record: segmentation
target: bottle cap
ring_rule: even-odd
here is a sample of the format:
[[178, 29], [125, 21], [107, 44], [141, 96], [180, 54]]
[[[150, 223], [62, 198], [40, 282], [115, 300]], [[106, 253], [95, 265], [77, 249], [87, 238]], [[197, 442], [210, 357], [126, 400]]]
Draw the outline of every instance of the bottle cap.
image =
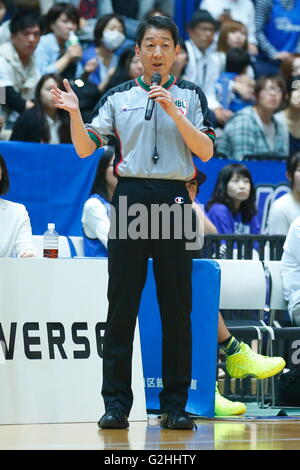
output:
[[48, 223], [48, 230], [50, 231], [54, 231], [55, 229], [55, 223]]

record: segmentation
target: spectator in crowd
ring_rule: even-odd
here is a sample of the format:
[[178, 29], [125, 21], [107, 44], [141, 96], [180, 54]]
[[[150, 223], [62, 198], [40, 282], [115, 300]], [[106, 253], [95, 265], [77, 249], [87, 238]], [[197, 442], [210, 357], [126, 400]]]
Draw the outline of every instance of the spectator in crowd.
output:
[[257, 77], [263, 75], [279, 73], [280, 62], [288, 58], [293, 53], [300, 53], [300, 0], [256, 0], [255, 4], [256, 18], [256, 31], [260, 53], [256, 63], [256, 71]]
[[74, 6], [68, 3], [63, 2], [53, 5], [45, 16], [44, 23], [45, 21], [44, 29], [46, 33], [42, 36], [35, 53], [35, 57], [37, 65], [41, 74], [52, 73], [60, 74], [64, 78], [73, 79], [79, 77], [82, 73], [82, 69], [80, 61], [82, 54], [82, 49], [79, 43], [72, 43], [70, 39], [72, 34], [75, 34], [79, 26], [79, 16], [77, 11]]
[[[248, 46], [247, 31], [244, 25], [237, 21], [225, 21], [221, 26], [216, 50], [213, 54], [214, 59], [215, 59], [219, 66], [219, 73], [225, 72], [226, 62], [226, 55], [230, 48], [239, 48], [248, 51]], [[247, 74], [250, 79], [254, 79], [254, 72], [253, 68], [251, 64], [251, 58], [249, 53], [250, 61], [247, 70]]]
[[122, 16], [125, 24], [127, 37], [135, 41], [136, 30], [140, 20], [148, 18], [151, 11], [156, 10], [163, 10], [170, 18], [174, 18], [174, 0], [165, 0], [161, 1], [153, 0], [133, 0], [125, 2], [121, 2], [117, 0], [103, 0], [99, 2], [99, 7], [100, 15], [112, 13], [116, 13]]
[[293, 76], [288, 80], [287, 85], [287, 105], [284, 110], [277, 114], [277, 118], [282, 119], [283, 124], [287, 126], [289, 133], [289, 150], [288, 154], [291, 155], [295, 153], [300, 150], [300, 75], [298, 76]]
[[209, 218], [220, 234], [260, 234], [260, 225], [256, 214], [257, 212], [255, 204], [256, 197], [255, 193], [255, 189], [251, 173], [245, 165], [237, 163], [233, 163], [225, 166], [220, 170], [212, 195], [206, 206], [207, 213]]
[[40, 76], [39, 72], [36, 66], [33, 58], [33, 54], [40, 39], [40, 31], [39, 18], [31, 13], [27, 13], [20, 11], [10, 20], [11, 41], [5, 43], [0, 46], [0, 85], [5, 87], [6, 95], [6, 104], [3, 108], [5, 116], [5, 127], [8, 131], [4, 137], [2, 132], [2, 138], [9, 138], [11, 128], [19, 113], [34, 106], [33, 99], [35, 88]]
[[193, 15], [188, 27], [189, 40], [186, 41], [186, 45], [189, 59], [185, 72], [189, 80], [197, 84], [203, 90], [207, 97], [209, 108], [213, 111], [216, 126], [223, 126], [232, 114], [232, 112], [223, 108], [216, 98], [215, 87], [215, 83], [219, 75], [219, 68], [210, 51], [210, 47], [212, 44], [217, 27], [217, 23], [207, 10], [198, 10]]
[[148, 20], [150, 18], [154, 16], [165, 16], [170, 17], [170, 13], [164, 10], [160, 7], [160, 2], [155, 2], [154, 5], [154, 7], [150, 9], [150, 10], [146, 12], [143, 18], [144, 20]]
[[295, 53], [296, 54], [291, 54], [288, 58], [283, 60], [280, 67], [280, 73], [283, 78], [286, 82], [292, 77], [300, 75], [300, 52], [299, 54]]
[[[246, 77], [246, 72], [250, 62], [250, 56], [246, 50], [238, 48], [231, 48], [226, 55], [226, 66], [225, 71], [221, 73], [216, 83], [216, 95], [218, 100], [224, 109], [228, 109], [233, 112], [237, 112], [247, 106], [254, 104], [254, 88], [255, 82]], [[242, 82], [245, 77], [245, 83]], [[242, 78], [241, 82], [238, 78]]]
[[288, 304], [288, 310], [293, 326], [300, 326], [300, 215], [291, 224], [285, 241], [281, 263], [281, 273], [284, 297]]
[[[19, 257], [17, 258], [33, 257], [37, 256], [37, 251], [33, 244], [30, 220], [26, 209], [24, 205], [6, 200], [1, 197], [0, 200], [0, 209], [1, 213], [0, 222], [0, 257]], [[0, 153], [0, 196], [5, 195], [9, 189], [9, 174], [3, 157]]]
[[45, 28], [46, 34], [43, 35], [35, 53], [37, 63], [42, 74], [51, 73], [59, 74], [64, 78], [69, 79], [77, 96], [78, 96], [84, 122], [88, 122], [91, 118], [92, 110], [100, 97], [100, 93], [97, 86], [85, 79], [83, 75], [83, 68], [80, 60], [82, 56], [82, 49], [75, 34], [78, 30], [79, 24], [79, 16], [75, 7], [71, 4], [63, 2], [54, 4], [45, 16]]
[[198, 170], [197, 176], [192, 180], [186, 183], [186, 186], [189, 193], [190, 198], [192, 202], [192, 207], [196, 214], [199, 221], [200, 228], [203, 227], [203, 235], [210, 234], [217, 234], [217, 229], [211, 222], [203, 210], [201, 209], [200, 204], [201, 204], [199, 198], [198, 198], [200, 187], [206, 180], [206, 175]]
[[291, 190], [274, 201], [271, 206], [268, 223], [268, 233], [271, 235], [286, 235], [293, 220], [299, 216], [300, 216], [300, 151], [295, 154], [290, 156], [287, 161], [287, 170], [286, 174], [291, 186]]
[[[269, 377], [276, 374], [283, 368], [285, 364], [283, 359], [278, 357], [274, 358], [265, 357], [258, 354], [253, 351], [244, 343], [239, 341], [231, 335], [224, 321], [221, 313], [219, 311], [218, 318], [218, 344], [226, 356], [226, 366], [229, 374], [233, 377], [239, 377], [248, 375], [255, 376], [259, 379]], [[190, 197], [193, 202], [193, 207], [199, 220], [200, 228], [203, 224], [203, 229], [204, 235], [217, 233], [216, 227], [208, 218], [204, 212], [200, 209], [198, 196], [200, 186], [205, 181], [206, 177], [202, 172], [199, 172], [196, 178], [186, 184]], [[216, 383], [215, 400], [215, 416], [239, 415], [246, 412], [246, 406], [244, 403], [231, 401], [222, 396], [219, 391]], [[242, 167], [242, 165], [236, 164], [235, 166]], [[242, 171], [242, 169], [238, 167], [238, 171]], [[247, 169], [246, 174], [250, 175]]]
[[210, 14], [214, 17], [214, 19], [222, 23], [232, 20], [238, 21], [244, 24], [249, 36], [248, 50], [249, 54], [254, 55], [258, 54], [255, 23], [255, 9], [252, 0], [202, 0], [199, 7], [208, 10]]
[[117, 66], [115, 71], [109, 80], [106, 86], [103, 90], [103, 94], [112, 88], [124, 82], [129, 80], [134, 79], [143, 74], [143, 66], [140, 57], [136, 56], [134, 48], [128, 48], [123, 51], [120, 57], [119, 62]]
[[9, 41], [11, 36], [9, 26], [10, 22], [10, 18], [11, 18], [14, 12], [15, 8], [14, 4], [9, 0], [0, 0], [0, 44], [5, 43], [3, 42]]
[[288, 132], [286, 126], [281, 124], [275, 114], [283, 104], [285, 96], [285, 86], [283, 80], [278, 76], [266, 76], [259, 78], [256, 82], [254, 91], [255, 99], [255, 105], [249, 106], [234, 114], [225, 126], [223, 132], [217, 144], [217, 153], [221, 154], [230, 159], [241, 160], [248, 155], [263, 155], [267, 157], [273, 155], [288, 156]]
[[100, 91], [102, 92], [118, 65], [119, 57], [115, 52], [125, 40], [125, 29], [123, 19], [118, 15], [113, 13], [99, 18], [96, 24], [94, 32], [94, 45], [92, 45], [85, 50], [82, 59], [82, 64], [84, 68], [84, 76], [90, 81], [98, 86]]
[[178, 78], [179, 79], [188, 79], [185, 72], [186, 72], [186, 68], [188, 63], [188, 54], [186, 45], [184, 41], [185, 40], [179, 39], [180, 52], [178, 53], [174, 62], [170, 70], [171, 74]]
[[111, 207], [110, 203], [117, 183], [117, 179], [114, 175], [113, 171], [114, 147], [108, 147], [100, 158], [96, 174], [89, 199], [84, 204], [82, 216], [82, 223], [84, 243], [84, 252], [85, 256], [95, 257], [107, 257], [107, 249], [108, 235], [110, 227], [110, 213]]
[[13, 8], [13, 6], [9, 0], [0, 0], [0, 25], [1, 25], [11, 17], [11, 12]]
[[51, 74], [45, 74], [40, 79], [36, 87], [34, 103], [34, 107], [21, 113], [14, 126], [10, 140], [55, 144], [66, 143], [71, 143], [70, 124], [69, 115], [62, 110], [57, 109], [54, 105], [50, 91], [53, 84], [59, 87], [63, 87], [63, 80], [59, 75]]

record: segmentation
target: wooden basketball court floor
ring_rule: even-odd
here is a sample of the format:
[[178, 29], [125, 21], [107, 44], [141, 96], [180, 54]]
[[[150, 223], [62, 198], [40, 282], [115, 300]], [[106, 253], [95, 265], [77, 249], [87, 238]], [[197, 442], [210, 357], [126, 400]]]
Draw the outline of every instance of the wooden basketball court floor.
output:
[[300, 421], [287, 418], [252, 421], [238, 420], [217, 420], [201, 419], [195, 420], [199, 429], [192, 431], [174, 431], [161, 429], [157, 418], [151, 418], [146, 422], [131, 422], [128, 430], [99, 430], [96, 423], [37, 424], [19, 425], [0, 425], [0, 450], [125, 450], [155, 450], [183, 450], [187, 451], [200, 450], [300, 450]]

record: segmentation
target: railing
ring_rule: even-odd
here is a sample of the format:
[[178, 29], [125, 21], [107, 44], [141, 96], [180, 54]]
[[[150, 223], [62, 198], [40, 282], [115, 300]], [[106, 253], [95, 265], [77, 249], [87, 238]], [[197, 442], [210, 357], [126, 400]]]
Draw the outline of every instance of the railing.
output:
[[[219, 259], [223, 258], [230, 259], [253, 259], [253, 257], [257, 257], [262, 261], [267, 260], [280, 260], [283, 252], [283, 247], [285, 240], [285, 235], [253, 235], [219, 234], [217, 235], [206, 235], [204, 238], [204, 244], [200, 254], [204, 258], [210, 258]], [[258, 255], [254, 256], [254, 249]]]

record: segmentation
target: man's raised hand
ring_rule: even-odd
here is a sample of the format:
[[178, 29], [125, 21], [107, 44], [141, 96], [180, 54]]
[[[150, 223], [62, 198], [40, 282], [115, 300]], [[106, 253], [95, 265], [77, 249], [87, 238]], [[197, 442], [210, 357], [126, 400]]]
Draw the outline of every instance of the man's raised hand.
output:
[[60, 90], [56, 85], [52, 85], [51, 92], [54, 103], [57, 108], [63, 109], [71, 113], [75, 112], [79, 110], [79, 103], [78, 98], [72, 89], [68, 80], [64, 79], [63, 81], [66, 91]]

